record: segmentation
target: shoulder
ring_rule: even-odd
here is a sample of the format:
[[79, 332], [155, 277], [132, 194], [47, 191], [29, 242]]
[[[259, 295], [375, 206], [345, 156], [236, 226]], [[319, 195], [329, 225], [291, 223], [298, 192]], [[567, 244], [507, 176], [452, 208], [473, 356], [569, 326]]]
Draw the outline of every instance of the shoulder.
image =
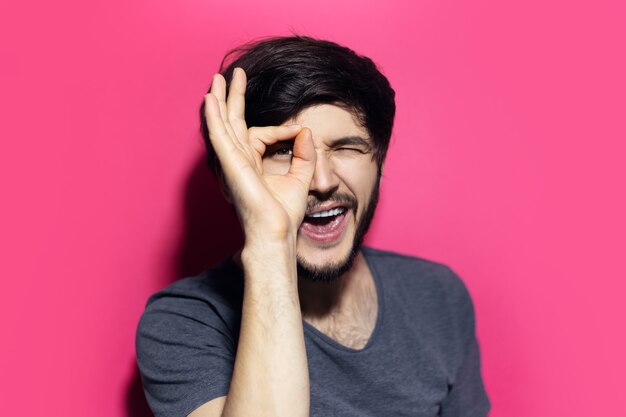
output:
[[385, 281], [399, 282], [403, 284], [420, 287], [424, 290], [431, 289], [437, 289], [446, 294], [446, 298], [453, 297], [458, 297], [462, 298], [469, 297], [466, 286], [461, 279], [450, 267], [445, 264], [410, 255], [366, 247], [363, 252], [370, 267], [374, 268]]
[[364, 248], [364, 255], [374, 273], [383, 284], [385, 295], [401, 305], [424, 317], [430, 317], [431, 321], [439, 323], [443, 321], [459, 335], [465, 339], [474, 329], [474, 313], [473, 304], [468, 289], [460, 277], [447, 265], [417, 257], [393, 252], [369, 248]]
[[426, 272], [438, 272], [442, 270], [449, 269], [446, 265], [422, 258], [411, 255], [385, 250], [377, 249], [369, 247], [364, 247], [363, 252], [367, 260], [369, 261], [373, 260], [374, 262], [384, 264], [385, 267], [403, 267], [422, 270]]
[[146, 396], [152, 409], [157, 416], [187, 415], [198, 406], [227, 393], [232, 371], [238, 339], [241, 311], [242, 284], [237, 270], [231, 262], [226, 262], [197, 276], [179, 280], [150, 297], [138, 325], [136, 337], [136, 354]]
[[196, 338], [201, 335], [217, 331], [229, 339], [227, 344], [234, 348], [237, 339], [240, 317], [243, 286], [240, 273], [232, 262], [227, 261], [196, 276], [182, 279], [155, 293], [148, 300], [144, 311], [140, 319], [137, 331], [137, 342], [138, 348], [151, 346], [157, 339], [165, 343], [187, 336]]
[[240, 270], [231, 260], [227, 260], [208, 270], [196, 276], [181, 279], [152, 295], [146, 303], [146, 312], [162, 309], [168, 309], [189, 308], [195, 305], [199, 306], [204, 305], [220, 309], [231, 309], [241, 302], [243, 287], [242, 275]]

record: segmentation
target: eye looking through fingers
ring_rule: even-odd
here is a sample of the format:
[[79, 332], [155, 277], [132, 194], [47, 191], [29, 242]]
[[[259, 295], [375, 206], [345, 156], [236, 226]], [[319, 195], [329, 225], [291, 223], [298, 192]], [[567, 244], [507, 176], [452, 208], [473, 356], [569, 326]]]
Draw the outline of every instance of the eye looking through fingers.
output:
[[286, 141], [281, 141], [267, 146], [265, 151], [263, 155], [263, 159], [268, 159], [273, 161], [282, 162], [290, 162], [293, 156], [293, 152], [294, 140], [288, 140]]

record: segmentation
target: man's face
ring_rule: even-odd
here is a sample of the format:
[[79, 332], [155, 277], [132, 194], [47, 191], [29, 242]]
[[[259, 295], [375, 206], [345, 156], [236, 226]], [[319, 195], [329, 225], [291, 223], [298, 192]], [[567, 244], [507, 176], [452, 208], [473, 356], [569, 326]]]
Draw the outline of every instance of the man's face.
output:
[[[378, 198], [379, 174], [377, 165], [372, 156], [373, 146], [367, 130], [359, 124], [351, 112], [334, 105], [324, 104], [307, 108], [294, 118], [286, 121], [285, 125], [297, 123], [311, 130], [317, 157], [315, 170], [309, 192], [306, 214], [298, 232], [297, 245], [298, 269], [299, 277], [319, 281], [327, 281], [337, 278], [350, 268], [373, 216]], [[264, 172], [272, 174], [287, 173], [291, 159], [290, 142], [282, 142], [272, 147], [263, 160]]]

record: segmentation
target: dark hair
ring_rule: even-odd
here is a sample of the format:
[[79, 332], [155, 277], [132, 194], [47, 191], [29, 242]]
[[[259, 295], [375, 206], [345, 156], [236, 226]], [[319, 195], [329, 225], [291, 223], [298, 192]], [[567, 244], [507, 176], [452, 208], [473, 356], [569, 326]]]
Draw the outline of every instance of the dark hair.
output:
[[[385, 158], [389, 144], [395, 112], [395, 93], [387, 79], [378, 69], [371, 59], [357, 54], [352, 50], [329, 41], [318, 40], [302, 36], [270, 38], [242, 46], [228, 53], [219, 68], [229, 87], [233, 71], [237, 67], [243, 68], [247, 75], [245, 119], [249, 127], [279, 125], [310, 106], [320, 104], [335, 104], [352, 112], [366, 129], [374, 143], [373, 155], [380, 169]], [[200, 114], [202, 134], [207, 148], [207, 161], [210, 168], [219, 176], [221, 168], [210, 142], [202, 104]]]

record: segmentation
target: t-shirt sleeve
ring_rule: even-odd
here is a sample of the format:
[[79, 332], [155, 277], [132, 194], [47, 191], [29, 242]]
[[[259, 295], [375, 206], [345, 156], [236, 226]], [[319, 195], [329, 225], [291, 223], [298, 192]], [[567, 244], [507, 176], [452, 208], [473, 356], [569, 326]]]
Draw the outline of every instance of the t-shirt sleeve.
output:
[[147, 400], [156, 417], [183, 417], [210, 400], [227, 394], [232, 374], [236, 345], [224, 314], [205, 300], [188, 295], [170, 293], [152, 298], [140, 320], [137, 331], [136, 346], [137, 359]]
[[475, 333], [475, 318], [473, 304], [469, 294], [462, 282], [454, 273], [450, 271], [458, 284], [452, 293], [449, 301], [457, 319], [457, 330], [460, 343], [459, 357], [457, 371], [449, 387], [449, 392], [441, 405], [441, 417], [486, 417], [490, 410], [490, 403], [482, 381], [479, 348]]

